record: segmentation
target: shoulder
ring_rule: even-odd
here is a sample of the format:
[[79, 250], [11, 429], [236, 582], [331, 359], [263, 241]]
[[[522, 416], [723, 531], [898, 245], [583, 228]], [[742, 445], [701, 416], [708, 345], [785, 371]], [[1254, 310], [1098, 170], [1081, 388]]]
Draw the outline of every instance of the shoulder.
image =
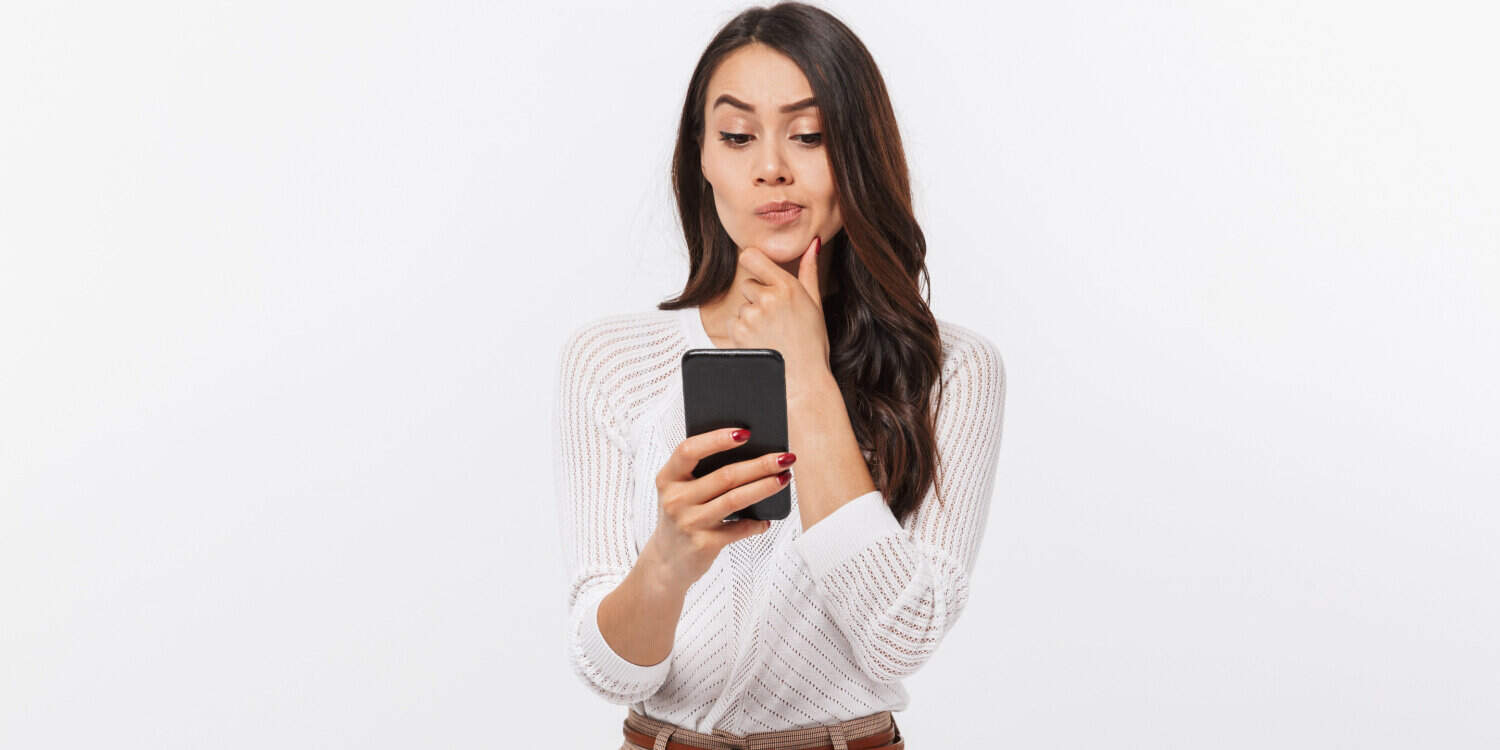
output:
[[585, 400], [611, 420], [628, 423], [665, 389], [664, 384], [678, 363], [685, 339], [677, 311], [649, 309], [596, 316], [574, 324], [563, 337], [556, 361], [556, 372], [560, 390]]
[[1003, 389], [1005, 382], [1005, 370], [1003, 358], [998, 347], [990, 338], [973, 328], [938, 318], [943, 351], [942, 377], [944, 381], [961, 377], [968, 381]]
[[564, 337], [563, 352], [606, 349], [634, 346], [659, 336], [664, 329], [676, 328], [676, 311], [650, 309], [634, 311], [612, 313], [585, 319], [572, 325]]
[[[998, 347], [991, 339], [973, 328], [947, 321], [938, 320], [944, 352], [941, 380], [942, 399], [933, 407], [938, 412], [960, 412], [970, 416], [953, 423], [969, 424], [968, 419], [977, 418], [998, 422], [1002, 417], [1006, 393], [1006, 375], [1004, 362]], [[935, 384], [933, 388], [935, 394], [940, 386]]]
[[680, 334], [676, 311], [650, 309], [646, 310], [614, 313], [593, 317], [574, 324], [563, 337], [559, 358], [562, 367], [594, 368], [610, 361], [625, 358], [639, 361], [654, 354], [663, 354], [674, 342], [673, 337]]

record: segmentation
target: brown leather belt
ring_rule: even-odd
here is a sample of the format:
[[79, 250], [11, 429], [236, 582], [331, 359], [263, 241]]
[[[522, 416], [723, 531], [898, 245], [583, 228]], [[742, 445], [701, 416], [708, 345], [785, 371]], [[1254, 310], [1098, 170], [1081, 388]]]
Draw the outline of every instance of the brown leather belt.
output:
[[[893, 726], [892, 728], [875, 734], [847, 741], [847, 750], [904, 750], [904, 741], [899, 735], [897, 728]], [[625, 726], [623, 730], [626, 741], [645, 748], [654, 748], [655, 739]], [[665, 746], [665, 750], [710, 750], [676, 740], [669, 739]], [[834, 750], [832, 745], [825, 744], [805, 750]]]

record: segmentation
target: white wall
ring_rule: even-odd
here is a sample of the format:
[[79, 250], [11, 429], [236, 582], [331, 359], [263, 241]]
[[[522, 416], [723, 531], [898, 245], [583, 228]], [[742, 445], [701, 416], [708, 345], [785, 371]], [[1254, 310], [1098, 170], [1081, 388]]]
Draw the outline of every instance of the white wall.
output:
[[[572, 677], [560, 654], [563, 588], [545, 421], [557, 347], [569, 327], [596, 315], [651, 307], [677, 290], [687, 273], [665, 177], [675, 119], [696, 56], [741, 4], [185, 3], [5, 4], [0, 18], [0, 586], [0, 746], [23, 748], [499, 747], [503, 736], [567, 747], [616, 747], [623, 708], [600, 702]], [[929, 247], [936, 314], [987, 333], [1002, 349], [1010, 380], [999, 480], [970, 606], [934, 661], [908, 682], [913, 705], [897, 717], [916, 748], [1492, 747], [1500, 742], [1500, 597], [1500, 210], [1495, 14], [1482, 3], [962, 3], [913, 14], [909, 3], [827, 3], [861, 35], [883, 68], [903, 130]]]

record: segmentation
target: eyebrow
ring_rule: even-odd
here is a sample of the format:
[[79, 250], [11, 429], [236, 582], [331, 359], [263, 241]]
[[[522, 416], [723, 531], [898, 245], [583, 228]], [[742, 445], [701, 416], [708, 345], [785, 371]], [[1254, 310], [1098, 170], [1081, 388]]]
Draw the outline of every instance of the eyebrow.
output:
[[[716, 108], [721, 104], [727, 104], [736, 108], [753, 113], [756, 111], [754, 107], [728, 94], [721, 94], [715, 101], [712, 108]], [[817, 106], [815, 97], [809, 97], [802, 100], [780, 107], [779, 112], [786, 113]]]

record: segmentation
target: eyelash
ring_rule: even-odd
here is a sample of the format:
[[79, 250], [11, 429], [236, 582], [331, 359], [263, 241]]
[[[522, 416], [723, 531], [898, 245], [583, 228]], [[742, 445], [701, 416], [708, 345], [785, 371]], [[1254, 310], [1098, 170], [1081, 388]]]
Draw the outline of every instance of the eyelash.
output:
[[[737, 149], [749, 144], [748, 141], [738, 141], [732, 139], [736, 138], [751, 138], [749, 134], [730, 133], [724, 131], [720, 131], [720, 140], [726, 142], [730, 148]], [[814, 147], [821, 144], [822, 133], [808, 133], [792, 137], [797, 138], [807, 138], [812, 137], [818, 139], [811, 143], [804, 141], [802, 143], [810, 147]]]

